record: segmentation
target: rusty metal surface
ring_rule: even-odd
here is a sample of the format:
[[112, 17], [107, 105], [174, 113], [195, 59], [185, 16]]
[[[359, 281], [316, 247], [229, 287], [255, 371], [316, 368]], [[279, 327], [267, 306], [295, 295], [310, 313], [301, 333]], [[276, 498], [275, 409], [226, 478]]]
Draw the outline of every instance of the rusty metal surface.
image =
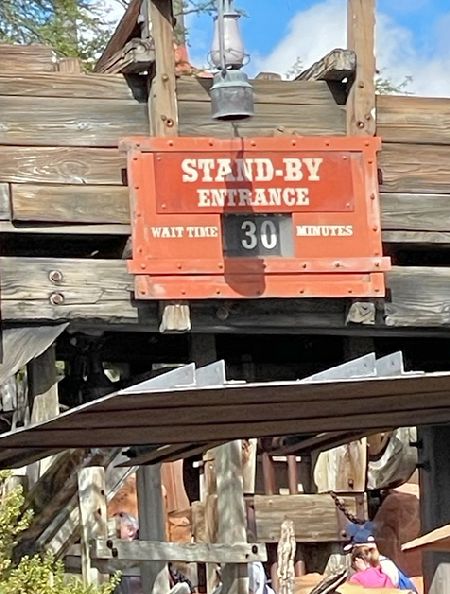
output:
[[132, 218], [133, 256], [128, 265], [131, 273], [135, 275], [135, 294], [138, 299], [177, 299], [291, 297], [381, 297], [385, 295], [384, 273], [390, 269], [390, 259], [382, 256], [378, 191], [377, 152], [380, 148], [380, 139], [352, 137], [285, 137], [219, 140], [212, 138], [159, 138], [133, 137], [122, 141], [122, 150], [127, 151]]

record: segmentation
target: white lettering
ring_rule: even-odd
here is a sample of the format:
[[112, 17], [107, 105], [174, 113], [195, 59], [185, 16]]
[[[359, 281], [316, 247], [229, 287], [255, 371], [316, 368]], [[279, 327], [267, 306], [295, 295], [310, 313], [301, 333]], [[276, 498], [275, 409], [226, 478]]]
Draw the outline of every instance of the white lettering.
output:
[[232, 169], [230, 159], [222, 158], [217, 160], [218, 165], [217, 172], [215, 177], [215, 181], [219, 182], [223, 182], [227, 180], [230, 181], [234, 181], [235, 179]]
[[338, 225], [296, 225], [296, 237], [334, 237], [338, 236], [343, 237], [349, 237], [353, 235], [353, 226], [351, 225], [344, 226]]
[[269, 181], [273, 179], [274, 173], [274, 168], [271, 160], [267, 158], [257, 158], [255, 160], [256, 170], [255, 181]]
[[298, 206], [305, 206], [310, 204], [309, 193], [309, 189], [307, 188], [295, 188], [296, 196], [297, 197], [296, 204]]
[[207, 226], [203, 227], [199, 226], [188, 226], [186, 228], [189, 238], [215, 238], [219, 236], [219, 232], [218, 227], [213, 227]]
[[285, 181], [299, 181], [303, 179], [302, 163], [301, 159], [297, 158], [284, 158], [283, 161], [285, 165]]
[[211, 175], [211, 171], [214, 169], [215, 165], [215, 160], [211, 158], [207, 159], [198, 159], [198, 168], [202, 170], [203, 170], [203, 174], [202, 181], [205, 182], [211, 182], [213, 181], [213, 177]]
[[183, 182], [193, 182], [197, 181], [198, 177], [198, 172], [196, 168], [196, 159], [187, 158], [183, 160], [181, 164], [181, 169], [182, 167], [183, 174], [182, 178]]
[[210, 190], [204, 189], [197, 189], [198, 201], [198, 206], [201, 207], [207, 207], [211, 206], [210, 197]]
[[323, 162], [323, 158], [303, 158], [303, 162], [308, 170], [309, 174], [308, 181], [320, 181], [319, 172], [320, 167]]
[[178, 238], [182, 238], [184, 233], [184, 227], [180, 227], [151, 227], [151, 232], [154, 238], [164, 238], [169, 239]]

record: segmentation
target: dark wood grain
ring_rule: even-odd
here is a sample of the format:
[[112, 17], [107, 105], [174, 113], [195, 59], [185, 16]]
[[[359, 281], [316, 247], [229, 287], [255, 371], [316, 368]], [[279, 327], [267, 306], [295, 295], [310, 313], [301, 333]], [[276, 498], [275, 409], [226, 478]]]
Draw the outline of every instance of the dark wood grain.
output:
[[38, 147], [0, 146], [0, 182], [35, 183], [66, 184], [91, 184], [122, 185], [122, 171], [126, 166], [125, 157], [119, 154], [118, 149], [100, 148]]

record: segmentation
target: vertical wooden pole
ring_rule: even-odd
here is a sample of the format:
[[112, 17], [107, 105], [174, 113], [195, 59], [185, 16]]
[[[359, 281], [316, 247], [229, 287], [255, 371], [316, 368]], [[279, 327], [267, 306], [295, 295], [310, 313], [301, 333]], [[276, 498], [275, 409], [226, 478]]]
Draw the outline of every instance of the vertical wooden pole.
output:
[[[28, 381], [28, 399], [31, 412], [31, 422], [34, 423], [42, 422], [53, 418], [59, 414], [59, 406], [58, 391], [56, 371], [55, 348], [52, 346], [39, 356], [30, 362], [27, 367]], [[30, 489], [51, 465], [53, 458], [49, 457], [30, 465], [27, 469], [27, 473]]]
[[375, 20], [376, 0], [347, 0], [348, 18], [347, 41], [348, 48], [356, 53], [356, 61], [357, 65], [355, 79], [349, 90], [347, 105], [347, 135], [366, 135], [373, 136], [376, 131], [376, 122], [375, 83], [376, 67], [374, 41], [375, 37]]
[[[149, 84], [149, 118], [151, 134], [155, 136], [176, 136], [178, 132], [178, 116], [176, 91], [174, 43], [173, 9], [171, 0], [145, 0], [149, 22], [148, 28], [153, 39], [155, 48], [155, 60], [154, 75]], [[178, 301], [176, 302], [162, 302], [160, 308], [160, 331], [191, 331], [190, 309], [188, 303]]]
[[108, 534], [107, 519], [107, 510], [105, 492], [105, 475], [103, 467], [87, 467], [78, 471], [78, 485], [81, 533], [81, 548], [82, 576], [85, 584], [87, 585], [101, 582], [103, 579], [97, 570], [91, 567], [90, 550], [90, 544], [93, 539], [106, 539]]
[[291, 520], [284, 520], [281, 526], [281, 533], [277, 553], [277, 560], [278, 594], [294, 594], [295, 582], [294, 559], [295, 561], [296, 546], [294, 525]]
[[[230, 544], [246, 542], [246, 526], [243, 490], [242, 459], [242, 444], [239, 440], [231, 442], [219, 447], [215, 450], [217, 490], [218, 526], [218, 542], [226, 544]], [[223, 570], [223, 592], [227, 594], [249, 594], [248, 569], [246, 565], [237, 565], [227, 564]]]
[[[166, 541], [165, 528], [165, 516], [162, 496], [161, 475], [161, 468], [159, 464], [150, 466], [141, 466], [137, 472], [137, 486], [139, 521], [139, 539], [160, 542]], [[142, 589], [145, 594], [169, 594], [170, 588], [168, 566], [163, 562], [149, 562], [140, 564]]]
[[[418, 428], [419, 459], [420, 465], [419, 481], [420, 487], [421, 529], [424, 534], [450, 522], [450, 508], [448, 504], [450, 489], [450, 461], [447, 448], [450, 441], [450, 425]], [[423, 558], [424, 581], [425, 591], [431, 594], [450, 594], [450, 553], [440, 552], [425, 552]]]

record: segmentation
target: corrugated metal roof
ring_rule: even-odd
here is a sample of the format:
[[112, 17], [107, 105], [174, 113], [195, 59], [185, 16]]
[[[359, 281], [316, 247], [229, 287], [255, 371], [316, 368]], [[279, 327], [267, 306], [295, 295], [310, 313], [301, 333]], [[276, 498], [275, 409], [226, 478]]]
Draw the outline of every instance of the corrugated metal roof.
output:
[[433, 373], [420, 375], [331, 381], [315, 383], [289, 382], [244, 384], [228, 384], [221, 386], [186, 386], [164, 389], [153, 385], [148, 390], [142, 385], [109, 395], [96, 401], [73, 409], [52, 420], [0, 435], [0, 468], [21, 466], [32, 459], [38, 459], [56, 451], [74, 447], [124, 447], [137, 445], [191, 443], [280, 435], [321, 433], [331, 431], [361, 431], [381, 428], [450, 422], [450, 373]]

